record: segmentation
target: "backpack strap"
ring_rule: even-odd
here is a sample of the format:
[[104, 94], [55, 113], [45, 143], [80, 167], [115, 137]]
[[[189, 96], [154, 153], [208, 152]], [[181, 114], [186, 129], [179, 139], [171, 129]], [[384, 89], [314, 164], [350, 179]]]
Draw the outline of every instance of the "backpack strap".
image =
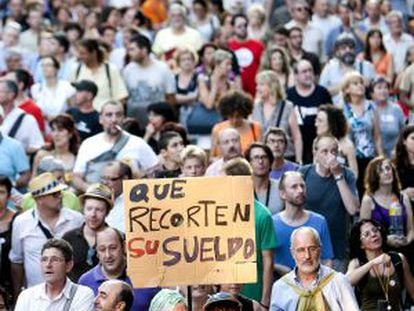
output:
[[80, 62], [76, 70], [75, 75], [75, 80], [77, 80], [79, 76], [82, 64]]
[[[280, 125], [281, 120], [285, 106], [285, 101], [284, 99], [281, 103], [281, 106], [280, 106], [278, 115], [276, 123], [276, 127], [279, 127]], [[302, 120], [303, 118], [301, 114]], [[300, 107], [299, 110], [300, 112]]]
[[14, 138], [18, 131], [21, 125], [23, 120], [26, 115], [26, 113], [22, 112], [24, 113], [21, 113], [14, 123], [8, 134], [8, 136]]

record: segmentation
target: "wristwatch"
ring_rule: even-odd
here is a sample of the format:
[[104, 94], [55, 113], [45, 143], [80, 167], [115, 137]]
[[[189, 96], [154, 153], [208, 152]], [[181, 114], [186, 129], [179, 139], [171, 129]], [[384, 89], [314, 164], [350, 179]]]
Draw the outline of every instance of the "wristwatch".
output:
[[334, 178], [336, 182], [341, 180], [344, 179], [344, 175], [342, 173], [336, 176], [334, 176]]

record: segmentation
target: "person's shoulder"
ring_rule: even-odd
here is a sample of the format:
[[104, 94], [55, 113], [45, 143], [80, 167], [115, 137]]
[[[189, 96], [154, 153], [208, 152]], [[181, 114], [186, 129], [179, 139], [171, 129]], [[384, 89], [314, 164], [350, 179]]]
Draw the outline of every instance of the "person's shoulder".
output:
[[76, 221], [74, 220], [83, 222], [84, 217], [83, 216], [80, 212], [73, 210], [67, 207], [62, 207], [61, 211], [62, 215], [68, 219], [69, 220], [74, 221]]
[[75, 296], [74, 299], [89, 299], [93, 300], [94, 298], [94, 293], [92, 289], [86, 285], [76, 284], [77, 286], [77, 291]]
[[313, 211], [307, 210], [305, 211], [309, 214], [309, 218], [313, 220], [314, 221], [322, 222], [326, 222], [326, 218], [322, 215]]
[[93, 145], [98, 142], [102, 140], [103, 138], [104, 133], [102, 132], [100, 133], [99, 133], [87, 138], [82, 142], [81, 146], [83, 145], [87, 146], [89, 145]]
[[17, 215], [14, 222], [14, 225], [20, 225], [21, 223], [26, 224], [29, 220], [34, 219], [34, 215], [33, 217], [34, 212], [31, 208], [30, 210], [25, 211], [22, 213]]
[[100, 269], [100, 265], [99, 264], [85, 272], [81, 275], [77, 284], [89, 287], [93, 284], [96, 283], [95, 274], [96, 269]]

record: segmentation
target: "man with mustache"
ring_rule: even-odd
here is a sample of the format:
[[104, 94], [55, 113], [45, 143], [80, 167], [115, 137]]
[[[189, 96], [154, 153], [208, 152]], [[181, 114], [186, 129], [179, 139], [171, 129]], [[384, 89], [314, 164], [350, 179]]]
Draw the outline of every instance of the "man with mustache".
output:
[[273, 286], [271, 300], [270, 310], [275, 311], [335, 310], [342, 310], [353, 311], [359, 309], [353, 290], [345, 275], [320, 264], [320, 257], [322, 244], [318, 232], [313, 228], [304, 226], [294, 230], [291, 236], [291, 247], [290, 249], [296, 265], [295, 269], [277, 281]]
[[205, 176], [219, 176], [225, 163], [230, 160], [242, 156], [241, 151], [240, 134], [236, 129], [232, 128], [227, 128], [222, 130], [219, 134], [218, 141], [218, 146], [220, 153], [222, 157], [214, 162], [208, 167], [206, 171]]

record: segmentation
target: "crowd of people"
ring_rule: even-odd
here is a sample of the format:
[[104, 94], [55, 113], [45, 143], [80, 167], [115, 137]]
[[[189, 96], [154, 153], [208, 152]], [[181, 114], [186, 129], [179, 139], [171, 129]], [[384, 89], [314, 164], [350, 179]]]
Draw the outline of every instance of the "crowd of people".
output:
[[[0, 10], [0, 310], [150, 310], [154, 311], [283, 310], [407, 310], [414, 306], [414, 48], [414, 3], [410, 0], [72, 0], [2, 0]], [[222, 176], [250, 176], [253, 181], [257, 282], [249, 284], [206, 284], [160, 288], [134, 288], [128, 275], [125, 242], [126, 221], [124, 207], [123, 181], [132, 179]]]

